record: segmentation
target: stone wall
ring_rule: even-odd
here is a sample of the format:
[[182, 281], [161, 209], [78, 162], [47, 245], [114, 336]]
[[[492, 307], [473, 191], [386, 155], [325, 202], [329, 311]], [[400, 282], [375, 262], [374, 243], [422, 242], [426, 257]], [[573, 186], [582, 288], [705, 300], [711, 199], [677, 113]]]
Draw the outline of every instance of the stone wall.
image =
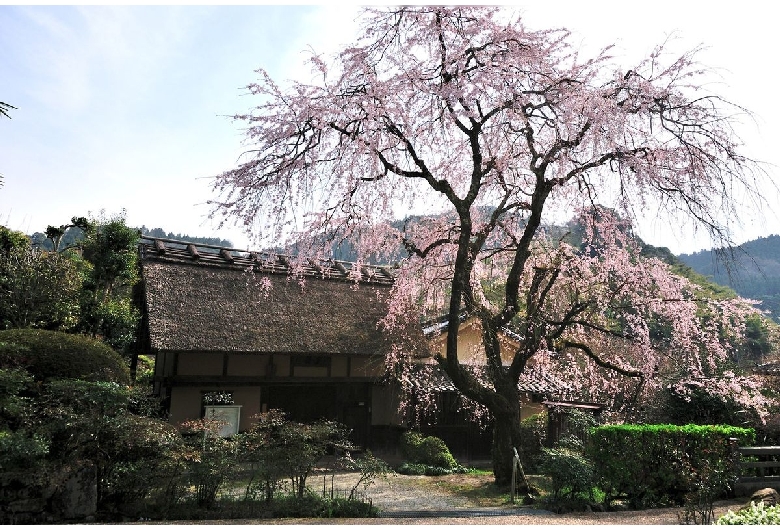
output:
[[94, 468], [81, 468], [74, 471], [48, 472], [41, 470], [35, 473], [17, 471], [0, 473], [0, 524], [24, 524], [89, 521], [94, 519], [97, 508], [97, 499], [96, 476]]

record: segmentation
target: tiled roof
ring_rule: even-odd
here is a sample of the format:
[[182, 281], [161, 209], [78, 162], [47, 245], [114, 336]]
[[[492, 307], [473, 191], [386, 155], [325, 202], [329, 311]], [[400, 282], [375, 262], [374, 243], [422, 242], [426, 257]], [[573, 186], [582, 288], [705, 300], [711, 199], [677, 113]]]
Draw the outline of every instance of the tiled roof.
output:
[[394, 271], [391, 266], [362, 264], [338, 260], [299, 260], [294, 256], [264, 251], [257, 252], [162, 238], [152, 238], [143, 236], [140, 241], [139, 248], [142, 259], [169, 262], [200, 264], [224, 268], [232, 268], [270, 274], [278, 274], [367, 283], [389, 285], [394, 282]]
[[[571, 389], [562, 382], [551, 377], [540, 370], [532, 368], [522, 373], [518, 381], [518, 391], [521, 392], [542, 395], [549, 399], [553, 397], [557, 398], [567, 393]], [[416, 365], [409, 375], [411, 385], [436, 392], [456, 392], [457, 390], [450, 378], [438, 364]]]
[[768, 375], [775, 376], [780, 375], [780, 363], [776, 362], [771, 362], [758, 365], [755, 369], [756, 372], [763, 375]]

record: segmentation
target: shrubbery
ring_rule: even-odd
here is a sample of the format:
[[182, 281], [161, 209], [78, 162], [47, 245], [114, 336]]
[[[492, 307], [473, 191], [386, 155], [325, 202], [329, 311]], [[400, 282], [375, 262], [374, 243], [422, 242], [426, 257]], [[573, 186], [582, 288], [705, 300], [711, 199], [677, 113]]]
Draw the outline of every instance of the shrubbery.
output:
[[103, 342], [85, 336], [52, 331], [29, 329], [0, 330], [0, 368], [24, 368], [38, 381], [55, 378], [79, 379], [89, 381], [107, 381], [126, 385], [130, 383], [129, 370], [120, 355]]
[[292, 496], [278, 496], [267, 502], [258, 502], [251, 500], [241, 500], [221, 499], [218, 506], [213, 509], [200, 508], [193, 503], [183, 502], [172, 507], [165, 513], [167, 520], [183, 520], [233, 519], [308, 518], [370, 518], [379, 516], [379, 510], [369, 502], [340, 498], [333, 498], [323, 497], [312, 493], [308, 493], [302, 497]]
[[[365, 516], [377, 512], [354, 496], [360, 486], [367, 486], [387, 465], [369, 455], [340, 463], [361, 474], [348, 499], [321, 499], [310, 503], [306, 480], [316, 463], [331, 447], [346, 445], [344, 427], [328, 422], [309, 425], [290, 422], [274, 410], [253, 431], [227, 439], [216, 436], [204, 422], [195, 422], [182, 432], [164, 420], [133, 414], [133, 393], [125, 386], [113, 382], [72, 379], [47, 379], [39, 382], [22, 368], [0, 369], [0, 472], [4, 493], [0, 507], [0, 522], [36, 522], [35, 518], [23, 521], [12, 506], [33, 497], [41, 508], [48, 506], [47, 518], [80, 517], [66, 514], [72, 505], [68, 492], [75, 480], [78, 490], [94, 492], [78, 504], [82, 514], [96, 511], [101, 520], [120, 520], [124, 517], [165, 518], [196, 516], [222, 518], [247, 514], [289, 516], [304, 509], [316, 516], [347, 516], [350, 512]], [[233, 496], [225, 500], [220, 496], [223, 491]], [[283, 511], [293, 506], [293, 514]]]
[[288, 420], [282, 411], [273, 410], [260, 415], [257, 422], [246, 432], [233, 438], [238, 442], [242, 462], [254, 463], [250, 480], [259, 482], [262, 486], [265, 500], [272, 500], [282, 480], [290, 480], [294, 496], [302, 497], [306, 492], [306, 482], [316, 463], [333, 447], [348, 445], [346, 429], [341, 425], [331, 421], [322, 421], [311, 424], [302, 424]]
[[754, 430], [728, 426], [616, 425], [594, 428], [588, 454], [594, 460], [597, 483], [607, 495], [607, 500], [625, 495], [631, 507], [638, 508], [672, 504], [682, 505], [692, 492], [700, 490], [705, 485], [716, 495], [725, 493], [736, 479], [736, 464], [730, 439], [735, 437], [737, 445], [751, 445], [755, 436]]
[[548, 415], [546, 411], [529, 417], [521, 421], [521, 433], [522, 445], [518, 448], [518, 454], [525, 473], [533, 473], [539, 470], [537, 468], [542, 456], [542, 451], [547, 438], [547, 431]]
[[585, 451], [591, 432], [597, 421], [592, 414], [574, 409], [565, 412], [559, 439], [552, 448], [542, 447], [546, 437], [546, 424], [540, 422], [547, 420], [548, 412], [526, 419], [527, 430], [531, 433], [531, 451], [523, 451], [527, 456], [536, 455], [531, 461], [532, 468], [551, 479], [550, 492], [541, 499], [542, 505], [559, 513], [582, 510], [593, 504], [595, 483], [594, 466]]
[[401, 453], [407, 461], [397, 469], [399, 473], [410, 475], [427, 475], [436, 476], [463, 471], [444, 442], [440, 438], [433, 436], [424, 436], [418, 432], [408, 431], [401, 435], [399, 446]]
[[556, 501], [566, 498], [572, 499], [583, 494], [589, 497], [594, 484], [594, 465], [581, 452], [561, 447], [550, 449], [543, 449], [543, 458], [539, 467], [539, 471], [550, 478], [552, 483], [552, 499]]
[[765, 506], [763, 502], [756, 503], [751, 502], [750, 506], [735, 513], [729, 510], [729, 512], [718, 519], [715, 524], [722, 525], [780, 525], [780, 506]]

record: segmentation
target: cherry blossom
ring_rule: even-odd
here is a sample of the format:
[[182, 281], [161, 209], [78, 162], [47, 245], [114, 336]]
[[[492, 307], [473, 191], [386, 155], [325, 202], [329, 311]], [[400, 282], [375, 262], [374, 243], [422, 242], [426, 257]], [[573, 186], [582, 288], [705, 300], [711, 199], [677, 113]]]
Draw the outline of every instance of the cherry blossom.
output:
[[[440, 313], [453, 324], [465, 313], [480, 320], [485, 353], [480, 371], [459, 360], [457, 325], [447, 329], [445, 354], [432, 357], [466, 399], [479, 404], [494, 418], [493, 453], [496, 482], [510, 478], [512, 447], [520, 445], [518, 379], [532, 364], [555, 366], [561, 376], [632, 402], [660, 384], [658, 375], [681, 365], [693, 376], [711, 374], [730, 353], [726, 335], [740, 332], [739, 315], [748, 310], [736, 303], [698, 300], [695, 286], [676, 276], [658, 259], [646, 259], [629, 236], [632, 219], [651, 204], [672, 222], [690, 222], [709, 233], [716, 244], [730, 244], [729, 227], [737, 211], [736, 197], [759, 198], [760, 167], [740, 153], [740, 142], [732, 127], [745, 111], [704, 90], [707, 70], [696, 63], [696, 50], [671, 58], [662, 44], [637, 65], [617, 65], [607, 49], [585, 58], [570, 44], [567, 30], [529, 30], [517, 17], [499, 8], [419, 6], [364, 11], [364, 33], [333, 58], [311, 56], [312, 81], [281, 87], [262, 69], [249, 89], [260, 103], [251, 112], [235, 117], [246, 125], [246, 153], [237, 166], [214, 178], [214, 215], [240, 223], [268, 248], [295, 242], [302, 254], [326, 258], [333, 244], [346, 239], [354, 245], [360, 261], [397, 259], [399, 249], [404, 249], [384, 324], [389, 333], [409, 329], [408, 323]], [[582, 215], [585, 247], [577, 249], [546, 229], [545, 218], [562, 213]], [[412, 374], [398, 367], [425, 356], [425, 342], [401, 336], [387, 365], [403, 378]], [[523, 339], [509, 364], [502, 361], [499, 336], [502, 329], [511, 329]], [[427, 215], [407, 218], [412, 210]], [[400, 228], [392, 221], [408, 219]]]

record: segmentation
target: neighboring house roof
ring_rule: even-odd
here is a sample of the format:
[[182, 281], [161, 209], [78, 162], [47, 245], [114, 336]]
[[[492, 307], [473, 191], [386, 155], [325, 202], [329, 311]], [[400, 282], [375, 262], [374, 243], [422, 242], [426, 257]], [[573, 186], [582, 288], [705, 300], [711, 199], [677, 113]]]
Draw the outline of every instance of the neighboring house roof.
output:
[[142, 238], [140, 245], [141, 267], [150, 346], [153, 350], [344, 354], [385, 354], [390, 346], [378, 328], [378, 322], [386, 313], [385, 300], [392, 284], [392, 276], [388, 268], [331, 262], [310, 263], [304, 267], [297, 267], [291, 257], [261, 253], [251, 253], [205, 245], [195, 245], [169, 240]]
[[[518, 386], [519, 391], [557, 399], [572, 392], [572, 388], [564, 382], [550, 376], [537, 366], [529, 365], [519, 377]], [[430, 380], [436, 389], [443, 391], [455, 391], [454, 385], [442, 368], [433, 364], [428, 364], [426, 369], [431, 370]], [[423, 324], [423, 333], [430, 341], [445, 334], [449, 328], [449, 321], [446, 316]], [[506, 341], [516, 347], [522, 344], [522, 337], [504, 326], [500, 331]], [[476, 317], [471, 316], [464, 312], [459, 315], [459, 333], [467, 326], [477, 322]], [[473, 365], [472, 369], [476, 370], [478, 365]], [[507, 364], [506, 358], [503, 364]]]
[[758, 365], [754, 370], [756, 373], [761, 375], [776, 376], [780, 375], [780, 362], [770, 362]]
[[[440, 319], [431, 320], [423, 324], [423, 333], [428, 337], [432, 337], [447, 332], [449, 325], [449, 321], [446, 315], [439, 318]], [[522, 343], [522, 337], [518, 334], [506, 327], [502, 327], [500, 330], [503, 335], [509, 339], [518, 343]], [[459, 316], [459, 325], [461, 326], [470, 320], [476, 319], [476, 317], [472, 316], [465, 312], [462, 312]]]
[[[527, 369], [520, 377], [518, 381], [518, 391], [526, 393], [535, 394], [551, 398], [560, 396], [571, 390], [567, 385], [560, 381], [552, 378], [540, 370], [534, 369]], [[450, 378], [438, 364], [416, 365], [410, 372], [408, 376], [413, 387], [423, 388], [437, 392], [456, 392], [457, 390]]]

